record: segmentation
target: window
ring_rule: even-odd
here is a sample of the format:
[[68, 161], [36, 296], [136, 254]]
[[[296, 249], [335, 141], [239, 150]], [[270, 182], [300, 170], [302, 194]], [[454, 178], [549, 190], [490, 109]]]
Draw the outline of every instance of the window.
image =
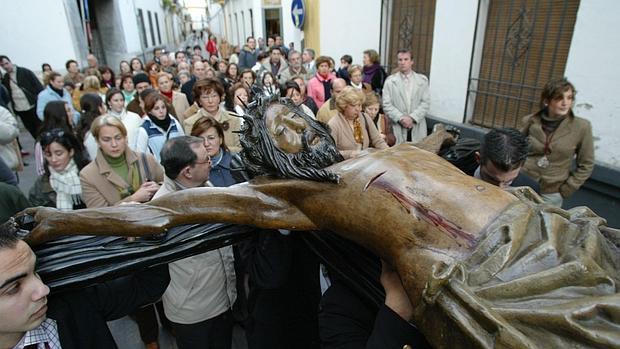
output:
[[[147, 11], [148, 15], [149, 25], [150, 32], [152, 45], [154, 46], [156, 45], [154, 31], [153, 23], [152, 19], [152, 15], [151, 11]], [[148, 48], [148, 43], [147, 46]]]
[[143, 13], [142, 9], [138, 9], [138, 17], [139, 27], [141, 34], [142, 41], [144, 46], [148, 46], [148, 42], [147, 38], [145, 25]]
[[160, 46], [162, 44], [160, 28], [159, 22], [158, 15], [159, 14], [155, 13], [155, 20], [157, 31], [158, 42]]

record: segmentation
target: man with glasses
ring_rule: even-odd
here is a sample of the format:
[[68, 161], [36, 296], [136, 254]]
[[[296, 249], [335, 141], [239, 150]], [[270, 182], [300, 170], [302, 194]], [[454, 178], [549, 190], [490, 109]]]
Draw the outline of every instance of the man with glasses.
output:
[[[232, 247], [228, 246], [184, 259], [169, 264], [171, 281], [162, 298], [166, 316], [172, 323], [179, 349], [204, 347], [215, 348], [231, 348], [233, 321], [231, 310], [236, 298], [235, 278]], [[164, 183], [155, 195], [154, 199], [168, 193], [191, 188], [211, 186], [208, 181], [211, 163], [203, 138], [188, 136], [182, 136], [168, 140], [161, 151], [161, 162], [165, 171]]]

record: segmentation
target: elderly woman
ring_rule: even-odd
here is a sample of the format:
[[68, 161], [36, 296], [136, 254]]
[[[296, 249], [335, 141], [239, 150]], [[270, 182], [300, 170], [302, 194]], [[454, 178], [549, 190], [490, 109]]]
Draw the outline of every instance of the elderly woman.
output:
[[130, 149], [127, 144], [127, 131], [121, 120], [111, 115], [104, 115], [97, 118], [92, 124], [91, 133], [96, 140], [99, 148], [95, 159], [79, 173], [82, 187], [82, 196], [88, 208], [112, 206], [124, 202], [148, 202], [159, 188], [158, 182], [163, 181], [163, 170], [154, 157], [149, 154], [136, 152]]
[[171, 138], [185, 135], [183, 128], [177, 119], [170, 115], [165, 97], [158, 93], [149, 93], [144, 100], [144, 109], [146, 115], [138, 133], [138, 138], [136, 146], [137, 151], [145, 153], [149, 152], [160, 162], [160, 153], [166, 141]]
[[168, 103], [172, 105], [173, 108], [170, 110], [170, 114], [175, 117], [176, 117], [179, 122], [183, 124], [185, 111], [190, 107], [187, 98], [184, 93], [178, 92], [173, 90], [173, 82], [169, 73], [164, 72], [160, 72], [157, 76], [157, 81], [159, 88], [159, 93], [166, 98]]
[[316, 73], [314, 77], [307, 82], [307, 95], [314, 100], [315, 103], [318, 109], [331, 97], [331, 83], [335, 76], [331, 71], [330, 58], [325, 56], [321, 56], [316, 59]]
[[83, 148], [71, 131], [65, 128], [54, 128], [40, 133], [39, 142], [43, 151], [44, 159], [44, 173], [37, 178], [29, 193], [29, 199], [32, 205], [54, 207], [63, 211], [68, 211], [86, 207], [82, 199], [82, 190], [79, 177], [79, 171], [89, 163], [83, 152]]
[[224, 88], [218, 80], [208, 78], [196, 82], [193, 88], [193, 97], [200, 107], [199, 111], [195, 114], [185, 119], [183, 125], [186, 133], [191, 133], [194, 123], [203, 117], [208, 116], [212, 117], [221, 124], [232, 151], [237, 152], [241, 150], [239, 136], [235, 131], [240, 131], [240, 118], [231, 115], [221, 107], [221, 102], [225, 95]]
[[350, 82], [349, 85], [364, 91], [365, 93], [369, 93], [373, 92], [371, 85], [368, 83], [363, 82], [363, 68], [359, 65], [355, 64], [349, 66], [347, 70], [349, 75]]
[[[574, 115], [572, 108], [576, 91], [573, 85], [564, 78], [551, 81], [546, 84], [541, 94], [540, 104], [541, 110], [533, 114], [524, 117], [521, 131], [528, 137], [531, 148], [523, 168], [525, 173], [539, 182], [542, 197], [546, 202], [558, 207], [562, 205], [563, 201], [575, 192], [591, 175], [594, 165], [594, 152], [592, 131], [590, 122]], [[573, 159], [576, 159], [576, 169], [572, 169]]]
[[374, 50], [370, 49], [363, 52], [363, 82], [371, 85], [372, 90], [380, 94], [382, 90], [384, 82], [388, 75], [387, 74], [380, 64], [380, 58], [379, 54]]
[[379, 149], [387, 149], [387, 145], [370, 117], [362, 113], [362, 106], [365, 100], [365, 96], [363, 92], [350, 86], [346, 86], [336, 99], [336, 104], [338, 112], [338, 116], [330, 119], [329, 124], [331, 130], [331, 134], [341, 155], [346, 159], [356, 157], [363, 150], [372, 147]]

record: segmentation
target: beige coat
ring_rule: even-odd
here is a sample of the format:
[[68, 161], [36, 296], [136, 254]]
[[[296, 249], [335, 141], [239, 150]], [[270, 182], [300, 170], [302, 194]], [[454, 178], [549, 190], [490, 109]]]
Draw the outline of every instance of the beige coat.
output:
[[[236, 278], [234, 270], [234, 258], [231, 245], [222, 248], [179, 260], [169, 264], [170, 282], [162, 297], [164, 311], [168, 319], [176, 323], [185, 324], [193, 324], [213, 318], [232, 308], [237, 296], [236, 289]], [[162, 186], [152, 199], [155, 199], [168, 193], [183, 189], [167, 176]]]
[[[129, 187], [127, 181], [114, 172], [99, 149], [95, 160], [89, 164], [80, 171], [80, 180], [82, 188], [82, 198], [88, 208], [94, 208], [112, 206], [124, 201], [128, 198], [121, 198], [120, 191]], [[128, 177], [131, 178], [133, 169], [133, 164], [137, 162], [140, 173], [140, 183], [144, 183], [148, 180], [159, 182], [163, 182], [164, 176], [163, 169], [151, 154], [144, 154], [146, 161], [146, 165], [142, 158], [142, 153], [132, 151], [128, 146], [125, 155], [129, 169]], [[147, 173], [144, 166], [148, 166], [151, 178], [147, 178]]]
[[428, 78], [426, 76], [412, 72], [412, 76], [414, 87], [409, 102], [407, 99], [405, 91], [405, 86], [399, 72], [389, 76], [384, 83], [382, 99], [384, 112], [392, 122], [393, 132], [396, 138], [396, 145], [407, 141], [407, 129], [402, 127], [399, 121], [403, 116], [411, 116], [415, 122], [412, 132], [412, 142], [417, 142], [423, 139], [427, 134], [427, 128], [425, 118], [430, 106], [430, 99]]
[[172, 105], [175, 111], [175, 115], [178, 121], [182, 124], [185, 118], [185, 113], [190, 107], [186, 96], [184, 93], [173, 91], [172, 100]]
[[209, 114], [209, 113], [201, 107], [198, 112], [183, 121], [183, 127], [186, 134], [190, 136], [194, 123], [202, 117], [210, 116], [223, 125], [225, 142], [230, 151], [234, 153], [237, 153], [241, 151], [241, 147], [239, 138], [239, 134], [232, 131], [239, 131], [241, 127], [241, 122], [239, 117], [236, 117], [225, 111], [220, 107], [218, 114], [214, 116]]
[[[550, 145], [551, 152], [547, 155], [549, 166], [541, 169], [537, 164], [544, 154], [546, 136], [542, 128], [541, 118], [538, 113], [524, 117], [521, 132], [527, 136], [530, 144], [530, 150], [523, 168], [525, 173], [540, 183], [541, 193], [546, 194], [559, 192], [564, 199], [573, 194], [591, 175], [594, 165], [594, 149], [591, 125], [588, 120], [574, 116], [569, 116], [558, 126], [553, 135]], [[576, 169], [572, 170], [573, 159], [576, 159]]]
[[343, 115], [339, 114], [331, 119], [328, 124], [331, 130], [331, 134], [335, 141], [337, 148], [345, 159], [355, 157], [357, 152], [372, 147], [379, 149], [386, 149], [388, 146], [372, 121], [366, 114], [362, 113], [360, 117], [364, 117], [361, 121], [363, 141], [361, 145], [355, 142], [353, 130]]
[[316, 119], [324, 123], [328, 124], [330, 120], [334, 117], [338, 115], [338, 111], [335, 104], [335, 98], [331, 98], [323, 104], [319, 109], [316, 116]]

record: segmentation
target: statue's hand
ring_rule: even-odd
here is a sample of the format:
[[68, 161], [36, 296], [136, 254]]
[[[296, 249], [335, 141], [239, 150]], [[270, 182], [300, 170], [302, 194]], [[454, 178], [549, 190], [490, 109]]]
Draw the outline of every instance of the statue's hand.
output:
[[32, 244], [37, 244], [50, 239], [48, 238], [53, 232], [54, 226], [51, 218], [61, 213], [56, 208], [42, 207], [31, 207], [33, 208], [28, 208], [17, 214], [14, 217], [17, 228], [23, 231], [30, 231], [25, 235], [25, 239]]

